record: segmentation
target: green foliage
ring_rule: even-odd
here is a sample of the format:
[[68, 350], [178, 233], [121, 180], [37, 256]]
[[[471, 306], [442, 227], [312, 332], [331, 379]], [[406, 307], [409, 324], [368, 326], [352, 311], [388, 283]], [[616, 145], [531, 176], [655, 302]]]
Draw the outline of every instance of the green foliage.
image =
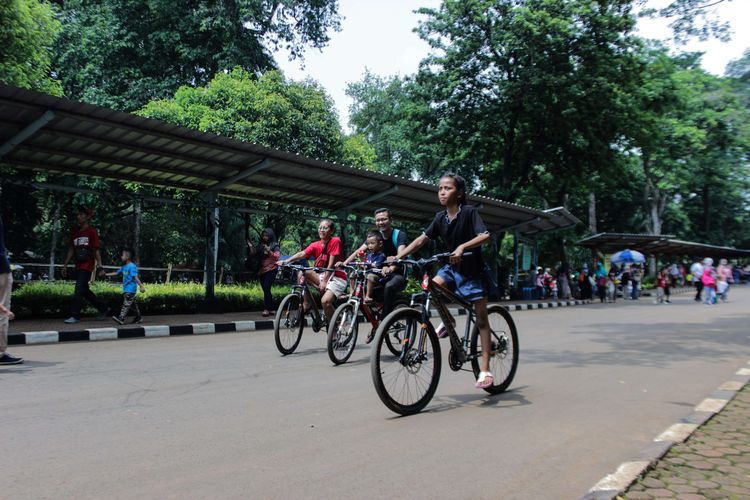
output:
[[286, 47], [293, 57], [300, 57], [305, 47], [322, 48], [329, 40], [328, 30], [340, 28], [336, 0], [275, 1], [263, 0], [241, 0], [178, 2], [167, 0], [67, 0], [62, 3], [63, 33], [57, 46], [56, 66], [66, 93], [69, 97], [117, 109], [137, 110], [150, 101], [170, 97], [181, 85], [204, 86], [216, 75], [238, 66], [250, 72], [266, 71], [276, 67], [269, 48]]
[[[12, 298], [13, 311], [20, 318], [64, 317], [68, 314], [75, 284], [63, 282], [46, 283], [42, 282], [33, 282], [24, 285], [14, 292]], [[148, 284], [146, 293], [138, 294], [139, 307], [143, 315], [198, 313], [203, 303], [205, 290], [203, 285], [195, 283], [172, 283], [170, 284]], [[224, 312], [253, 311], [263, 309], [263, 291], [257, 283], [247, 285], [217, 285], [215, 293], [218, 307]], [[92, 291], [113, 310], [119, 310], [122, 304], [122, 287], [112, 283], [96, 282], [92, 286]], [[289, 292], [288, 287], [276, 286], [272, 290], [277, 301]], [[97, 312], [89, 307], [83, 314], [93, 315]]]
[[287, 81], [280, 72], [270, 71], [257, 78], [243, 69], [237, 68], [227, 74], [219, 74], [204, 88], [181, 87], [172, 99], [154, 101], [145, 106], [138, 114], [203, 131], [218, 134], [312, 157], [333, 161], [341, 161], [343, 148], [340, 128], [332, 100], [319, 85], [311, 81], [299, 82]]
[[345, 165], [367, 168], [371, 170], [375, 168], [376, 154], [375, 150], [366, 139], [364, 135], [360, 134], [354, 134], [344, 138], [342, 161]]
[[743, 55], [739, 58], [730, 62], [727, 66], [726, 71], [726, 76], [736, 79], [745, 84], [750, 84], [750, 47], [744, 51]]
[[422, 90], [413, 79], [402, 79], [398, 77], [383, 78], [366, 71], [360, 81], [348, 84], [347, 93], [353, 100], [350, 110], [350, 125], [356, 134], [367, 138], [375, 153], [374, 170], [408, 177], [416, 175], [429, 179], [437, 175], [447, 168], [446, 158], [440, 151], [441, 142], [434, 140], [434, 131], [424, 123], [435, 119], [429, 105], [429, 99], [422, 95]]
[[56, 18], [52, 6], [44, 0], [4, 0], [0, 5], [0, 46], [2, 55], [0, 57], [0, 82], [6, 84], [39, 91], [58, 96], [62, 96], [62, 87], [51, 75], [51, 50], [61, 29], [61, 24]]

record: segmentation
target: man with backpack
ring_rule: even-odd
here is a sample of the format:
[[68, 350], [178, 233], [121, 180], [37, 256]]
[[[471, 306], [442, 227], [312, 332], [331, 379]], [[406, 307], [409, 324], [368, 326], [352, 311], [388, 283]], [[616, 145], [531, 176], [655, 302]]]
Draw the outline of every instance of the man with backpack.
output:
[[[405, 231], [393, 228], [390, 210], [386, 208], [380, 208], [374, 211], [375, 224], [383, 237], [382, 251], [387, 258], [394, 257], [409, 244], [408, 239]], [[407, 283], [403, 270], [400, 266], [391, 265], [383, 267], [383, 271], [386, 276], [383, 283], [384, 304], [383, 317], [393, 310], [398, 294], [405, 289]], [[361, 246], [344, 261], [343, 266], [349, 263], [368, 250], [366, 240]]]

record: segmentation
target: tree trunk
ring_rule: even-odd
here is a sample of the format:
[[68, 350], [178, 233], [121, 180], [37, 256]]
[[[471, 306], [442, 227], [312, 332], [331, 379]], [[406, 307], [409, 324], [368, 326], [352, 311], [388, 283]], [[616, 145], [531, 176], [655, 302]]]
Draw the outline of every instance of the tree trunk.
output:
[[133, 258], [137, 263], [140, 253], [141, 231], [142, 207], [142, 201], [140, 198], [136, 198], [134, 204], [134, 226], [133, 249], [134, 253]]
[[55, 256], [60, 226], [60, 221], [61, 203], [55, 196], [55, 206], [52, 217], [52, 231], [50, 247], [50, 254], [48, 276], [50, 281], [55, 281]]
[[590, 231], [594, 234], [598, 233], [597, 229], [596, 206], [596, 197], [595, 192], [591, 191], [589, 195], [589, 205], [588, 210]]

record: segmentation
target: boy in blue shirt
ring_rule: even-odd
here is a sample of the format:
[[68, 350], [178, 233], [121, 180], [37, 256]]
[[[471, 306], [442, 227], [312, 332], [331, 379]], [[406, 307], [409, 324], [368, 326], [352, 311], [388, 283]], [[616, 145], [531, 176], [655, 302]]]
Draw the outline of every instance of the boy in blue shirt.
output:
[[112, 319], [120, 325], [124, 324], [126, 317], [132, 306], [135, 313], [135, 317], [132, 324], [142, 323], [142, 317], [136, 301], [136, 294], [139, 287], [141, 293], [145, 293], [145, 289], [138, 276], [137, 266], [132, 260], [132, 252], [126, 249], [121, 252], [121, 259], [124, 265], [115, 272], [107, 273], [100, 273], [105, 276], [115, 276], [122, 273], [123, 279], [123, 305], [119, 316], [113, 316]]
[[[383, 237], [379, 231], [372, 231], [367, 234], [366, 244], [369, 251], [366, 258], [367, 263], [374, 267], [380, 267], [386, 261], [386, 257], [382, 250], [384, 240]], [[364, 302], [369, 304], [373, 302], [373, 295], [376, 284], [381, 280], [377, 275], [371, 274], [368, 277], [367, 287]]]

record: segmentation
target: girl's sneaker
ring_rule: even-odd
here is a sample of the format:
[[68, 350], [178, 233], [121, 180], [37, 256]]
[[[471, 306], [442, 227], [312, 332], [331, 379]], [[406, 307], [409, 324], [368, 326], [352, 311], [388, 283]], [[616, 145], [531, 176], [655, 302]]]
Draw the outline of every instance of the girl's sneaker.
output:
[[112, 316], [112, 319], [117, 323], [120, 325], [122, 325], [124, 324], [124, 320], [117, 316]]

